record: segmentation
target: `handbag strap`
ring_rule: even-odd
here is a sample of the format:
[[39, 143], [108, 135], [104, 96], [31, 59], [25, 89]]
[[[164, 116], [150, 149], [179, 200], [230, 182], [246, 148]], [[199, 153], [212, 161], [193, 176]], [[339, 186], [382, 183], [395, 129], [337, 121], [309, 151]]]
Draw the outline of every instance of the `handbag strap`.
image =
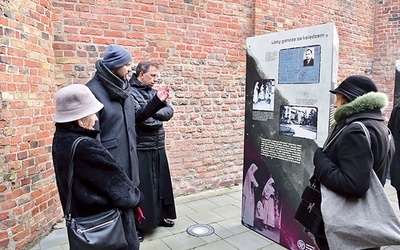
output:
[[[324, 146], [322, 150], [324, 153], [328, 147], [338, 136], [348, 125], [346, 125], [340, 129]], [[310, 177], [309, 182], [314, 188], [318, 188], [319, 190], [319, 186], [320, 184], [315, 175], [314, 174]]]
[[[369, 145], [370, 148], [371, 146], [371, 142], [370, 133], [369, 131], [363, 123], [359, 121], [357, 121], [353, 123], [355, 123], [359, 124], [362, 128], [363, 129], [365, 134], [366, 134]], [[387, 152], [386, 154], [389, 154], [390, 152], [390, 144], [392, 140], [392, 135], [390, 129], [388, 129], [388, 133]], [[380, 169], [384, 163], [385, 162], [385, 158], [383, 159], [382, 159], [378, 166], [379, 166], [378, 169]]]
[[323, 148], [322, 151], [325, 152], [325, 151], [328, 147], [339, 135], [348, 125], [346, 125], [340, 129], [333, 137], [334, 138], [331, 138]]
[[81, 140], [85, 139], [85, 137], [78, 137], [73, 143], [71, 149], [69, 160], [68, 182], [68, 190], [66, 206], [65, 211], [65, 217], [68, 221], [71, 217], [71, 207], [72, 191], [73, 177], [74, 161], [74, 157], [76, 148], [78, 144]]
[[370, 148], [371, 146], [371, 142], [370, 133], [369, 131], [364, 124], [365, 123], [363, 123], [359, 121], [357, 121], [353, 122], [359, 124], [362, 128], [367, 138], [367, 139], [369, 146]]
[[[364, 124], [365, 123], [363, 123], [359, 121], [356, 121], [352, 123], [354, 123], [359, 124], [363, 130], [367, 138], [369, 146], [371, 146], [371, 143], [370, 134], [368, 130]], [[337, 137], [348, 125], [346, 125], [340, 129], [338, 133], [336, 133], [332, 139], [324, 146], [323, 150], [324, 152], [327, 148]]]

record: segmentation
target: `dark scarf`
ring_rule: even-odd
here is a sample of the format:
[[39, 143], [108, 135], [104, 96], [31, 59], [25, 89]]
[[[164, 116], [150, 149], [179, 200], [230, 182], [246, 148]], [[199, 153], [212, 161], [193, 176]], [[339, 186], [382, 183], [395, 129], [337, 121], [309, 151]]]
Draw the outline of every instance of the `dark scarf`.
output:
[[127, 93], [129, 85], [126, 80], [123, 80], [110, 71], [102, 62], [101, 60], [98, 60], [95, 65], [97, 71], [96, 72], [101, 81], [102, 86], [104, 87], [112, 100], [118, 100], [122, 99], [123, 100], [127, 98], [128, 97], [128, 93]]

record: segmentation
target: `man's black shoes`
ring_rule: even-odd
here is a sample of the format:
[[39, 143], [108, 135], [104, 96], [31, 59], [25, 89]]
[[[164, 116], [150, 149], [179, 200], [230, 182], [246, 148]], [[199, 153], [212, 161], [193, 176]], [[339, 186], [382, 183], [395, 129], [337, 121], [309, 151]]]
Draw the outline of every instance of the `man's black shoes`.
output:
[[168, 227], [172, 227], [176, 224], [171, 220], [167, 219], [163, 219], [159, 224], [159, 226]]
[[144, 237], [140, 231], [137, 231], [137, 235], [140, 242], [143, 242], [144, 238]]

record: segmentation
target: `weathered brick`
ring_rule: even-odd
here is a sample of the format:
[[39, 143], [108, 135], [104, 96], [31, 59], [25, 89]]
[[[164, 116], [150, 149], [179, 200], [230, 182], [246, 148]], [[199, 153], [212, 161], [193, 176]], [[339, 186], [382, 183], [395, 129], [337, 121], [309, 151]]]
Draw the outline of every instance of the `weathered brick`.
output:
[[22, 241], [23, 239], [28, 237], [30, 232], [29, 228], [26, 228], [28, 229], [19, 230], [14, 233], [14, 237], [13, 237], [16, 242]]
[[8, 212], [0, 212], [0, 221], [2, 221], [8, 218], [9, 218], [9, 216]]
[[7, 238], [3, 239], [0, 239], [0, 248], [6, 248], [8, 245], [10, 240]]
[[[0, 204], [8, 209], [0, 214], [0, 220], [7, 220], [6, 224], [19, 230], [12, 236], [18, 249], [50, 229], [56, 215], [47, 213], [55, 203], [59, 202], [52, 168], [51, 155], [51, 145], [54, 126], [52, 119], [54, 112], [54, 93], [59, 87], [74, 83], [86, 83], [95, 71], [94, 62], [101, 58], [107, 44], [118, 43], [130, 50], [136, 63], [143, 59], [151, 59], [160, 64], [163, 81], [172, 87], [170, 102], [175, 108], [175, 117], [165, 124], [167, 133], [167, 147], [176, 196], [241, 182], [242, 147], [226, 151], [232, 143], [241, 144], [244, 122], [244, 109], [245, 43], [247, 37], [328, 22], [335, 20], [340, 40], [340, 55], [339, 80], [354, 72], [362, 74], [374, 58], [373, 77], [381, 90], [389, 95], [390, 102], [393, 102], [394, 60], [400, 58], [398, 41], [399, 33], [399, 0], [381, 1], [375, 6], [371, 1], [331, 1], [325, 2], [323, 8], [311, 1], [303, 1], [298, 12], [299, 3], [294, 1], [253, 1], [252, 5], [238, 1], [208, 1], [205, 5], [193, 0], [177, 1], [163, 1], [154, 5], [152, 0], [127, 1], [89, 0], [74, 2], [40, 0], [24, 2], [24, 12], [19, 12], [6, 6], [0, 18], [0, 32], [4, 35], [0, 39], [0, 99], [2, 106], [0, 113], [0, 124], [3, 136], [0, 140], [1, 168], [5, 184], [0, 184]], [[34, 222], [28, 233], [14, 224], [26, 223], [29, 212], [33, 215]], [[0, 248], [9, 244], [8, 236], [0, 233]], [[25, 197], [29, 189], [35, 197], [31, 204]], [[9, 197], [18, 196], [16, 208], [9, 202]], [[195, 169], [200, 180], [193, 182], [191, 169]], [[11, 184], [20, 193], [14, 193], [6, 187]], [[40, 195], [40, 190], [45, 190], [46, 195]], [[224, 160], [217, 158], [213, 155], [223, 156]], [[312, 20], [307, 13], [313, 13]]]

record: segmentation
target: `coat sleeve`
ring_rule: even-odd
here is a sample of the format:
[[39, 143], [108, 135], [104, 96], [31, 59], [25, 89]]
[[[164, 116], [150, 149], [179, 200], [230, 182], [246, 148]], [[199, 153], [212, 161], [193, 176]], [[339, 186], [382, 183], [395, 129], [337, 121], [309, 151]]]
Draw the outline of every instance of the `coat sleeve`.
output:
[[76, 183], [75, 178], [80, 184], [90, 188], [95, 193], [91, 196], [94, 198], [95, 194], [99, 197], [105, 197], [110, 205], [121, 208], [133, 208], [140, 202], [140, 191], [133, 183], [124, 172], [122, 167], [118, 165], [113, 157], [104, 147], [101, 143], [93, 139], [88, 139], [80, 142], [77, 148], [75, 157], [76, 161], [74, 173], [74, 184]]
[[160, 129], [163, 125], [162, 121], [155, 119], [152, 117], [149, 118], [143, 122], [135, 124], [139, 127], [152, 130], [156, 130]]
[[146, 106], [142, 107], [141, 106], [139, 110], [136, 110], [136, 114], [135, 119], [136, 117], [136, 123], [140, 123], [144, 121], [155, 114], [155, 113], [163, 107], [165, 106], [165, 103], [163, 102], [155, 95], [148, 103]]
[[[153, 130], [157, 130], [161, 128], [163, 124], [162, 125], [162, 121], [156, 118], [156, 113], [152, 114], [148, 118], [141, 122], [138, 121], [145, 119], [143, 118], [149, 115], [145, 113], [152, 112], [152, 111], [151, 107], [154, 106], [154, 100], [150, 107], [149, 105], [150, 104], [156, 93], [150, 93], [153, 95], [150, 95], [150, 101], [149, 98], [146, 94], [146, 96], [135, 88], [131, 88], [131, 92], [134, 100], [135, 102], [135, 110], [137, 119], [136, 120], [136, 125], [143, 128]], [[163, 108], [160, 109], [164, 109], [166, 107], [159, 106]], [[160, 110], [154, 110], [155, 113], [155, 111], [160, 112]], [[166, 101], [165, 104], [166, 105]]]
[[[368, 145], [368, 140], [362, 129], [357, 125], [350, 125], [339, 137], [335, 139], [337, 142], [333, 144], [327, 149], [327, 153], [323, 152], [320, 148], [316, 150], [314, 157], [314, 173], [318, 180], [328, 188], [337, 193], [345, 196], [358, 198], [363, 196], [369, 187], [370, 174], [373, 166], [373, 155], [371, 149]], [[335, 162], [331, 159], [337, 159]]]
[[163, 121], [169, 121], [173, 116], [174, 112], [172, 107], [167, 103], [165, 103], [165, 106], [158, 111], [156, 113], [153, 117], [158, 120]]

